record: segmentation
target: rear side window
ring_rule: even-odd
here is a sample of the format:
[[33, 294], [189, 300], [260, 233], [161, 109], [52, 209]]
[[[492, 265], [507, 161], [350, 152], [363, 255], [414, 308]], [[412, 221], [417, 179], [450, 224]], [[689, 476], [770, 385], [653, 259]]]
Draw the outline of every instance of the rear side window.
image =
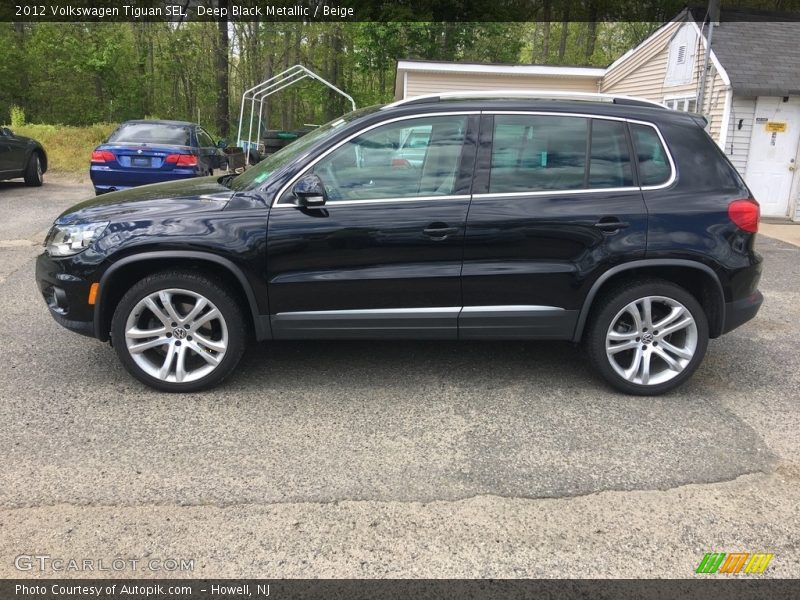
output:
[[188, 127], [177, 125], [154, 123], [128, 123], [119, 127], [108, 139], [108, 143], [136, 143], [182, 145], [186, 146], [190, 145], [190, 137]]
[[637, 156], [640, 186], [646, 186], [659, 185], [667, 182], [671, 175], [671, 168], [663, 145], [657, 133], [653, 127], [637, 124], [630, 125], [635, 151]]
[[489, 190], [490, 193], [506, 193], [557, 190], [575, 190], [584, 188], [588, 124], [587, 118], [529, 115], [495, 115]]
[[628, 187], [633, 186], [633, 179], [629, 148], [624, 123], [619, 121], [611, 121], [594, 119], [592, 123], [591, 152], [588, 187], [592, 189], [605, 188]]

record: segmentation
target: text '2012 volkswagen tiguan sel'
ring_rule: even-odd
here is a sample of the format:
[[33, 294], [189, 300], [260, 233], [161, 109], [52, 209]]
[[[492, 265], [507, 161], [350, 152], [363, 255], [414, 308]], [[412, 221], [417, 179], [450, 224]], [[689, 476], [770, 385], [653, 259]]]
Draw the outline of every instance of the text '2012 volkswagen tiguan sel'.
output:
[[[615, 388], [633, 394], [660, 394], [685, 382], [701, 363], [709, 341], [753, 318], [763, 299], [757, 288], [762, 264], [753, 247], [760, 209], [740, 176], [706, 132], [704, 118], [628, 98], [603, 96], [489, 97], [478, 93], [420, 98], [356, 111], [315, 130], [241, 175], [153, 185], [110, 194], [74, 206], [56, 219], [37, 264], [37, 284], [55, 320], [70, 329], [111, 343], [125, 367], [142, 382], [164, 391], [195, 391], [217, 384], [234, 370], [251, 335], [260, 340], [311, 339], [543, 339], [582, 342], [595, 369]], [[406, 150], [413, 135], [413, 158]]]

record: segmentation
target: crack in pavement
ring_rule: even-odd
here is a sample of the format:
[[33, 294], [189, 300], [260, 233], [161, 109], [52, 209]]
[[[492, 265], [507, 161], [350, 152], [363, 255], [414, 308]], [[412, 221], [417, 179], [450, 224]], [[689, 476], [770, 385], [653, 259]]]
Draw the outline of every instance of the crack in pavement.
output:
[[432, 500], [376, 499], [348, 497], [322, 501], [254, 502], [186, 502], [98, 503], [63, 502], [35, 504], [0, 505], [0, 512], [45, 508], [71, 507], [104, 509], [109, 508], [146, 508], [151, 507], [198, 508], [209, 507], [222, 509], [254, 506], [333, 506], [343, 503], [426, 505], [440, 503], [456, 503], [479, 499], [493, 499], [535, 501], [553, 501], [578, 499], [607, 494], [656, 493], [667, 493], [687, 488], [718, 485], [736, 482], [744, 478], [760, 475], [767, 477], [775, 475], [787, 479], [793, 477], [779, 468], [770, 471], [756, 470], [743, 472], [734, 477], [715, 480], [702, 480], [687, 482], [674, 486], [654, 487], [650, 488], [640, 487], [626, 489], [618, 488], [609, 488], [574, 494], [534, 496], [494, 494], [473, 494]]

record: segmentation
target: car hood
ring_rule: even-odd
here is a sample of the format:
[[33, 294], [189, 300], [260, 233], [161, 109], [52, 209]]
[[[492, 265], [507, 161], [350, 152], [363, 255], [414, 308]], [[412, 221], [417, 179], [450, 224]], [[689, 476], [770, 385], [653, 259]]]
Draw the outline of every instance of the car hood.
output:
[[82, 222], [126, 220], [133, 218], [156, 219], [168, 215], [218, 211], [223, 210], [235, 192], [219, 183], [220, 177], [202, 177], [137, 187], [105, 194], [73, 206], [59, 216], [55, 223], [66, 224]]

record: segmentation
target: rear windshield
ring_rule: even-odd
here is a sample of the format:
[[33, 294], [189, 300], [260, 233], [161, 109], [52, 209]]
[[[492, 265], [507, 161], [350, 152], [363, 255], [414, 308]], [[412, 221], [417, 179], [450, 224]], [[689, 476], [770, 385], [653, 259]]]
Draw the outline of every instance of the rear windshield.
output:
[[111, 134], [108, 140], [109, 143], [136, 143], [182, 145], [186, 146], [190, 145], [190, 135], [189, 128], [185, 126], [154, 123], [132, 123], [124, 124]]

